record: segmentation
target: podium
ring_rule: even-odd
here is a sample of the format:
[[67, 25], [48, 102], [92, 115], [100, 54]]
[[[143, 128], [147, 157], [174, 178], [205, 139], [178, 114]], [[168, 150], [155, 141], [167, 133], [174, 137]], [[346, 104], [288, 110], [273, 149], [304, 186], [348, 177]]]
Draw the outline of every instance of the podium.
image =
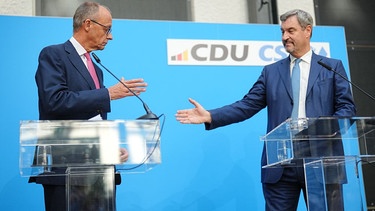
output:
[[[307, 197], [307, 206], [309, 211], [340, 210], [375, 210], [374, 195], [375, 186], [366, 172], [375, 172], [375, 118], [371, 117], [356, 117], [348, 118], [323, 117], [319, 118], [309, 118], [294, 120], [288, 119], [260, 139], [265, 143], [267, 163], [263, 168], [281, 168], [295, 163], [304, 168]], [[293, 162], [297, 160], [302, 160], [302, 162]]]
[[[19, 167], [21, 176], [26, 177], [50, 178], [54, 179], [61, 178], [66, 187], [67, 210], [115, 210], [115, 179], [118, 174], [143, 173], [150, 170], [161, 163], [160, 136], [160, 127], [159, 120], [115, 120], [87, 121], [79, 120], [59, 121], [20, 121], [20, 148]], [[120, 158], [121, 150], [127, 149], [129, 155], [128, 160], [122, 164]]]

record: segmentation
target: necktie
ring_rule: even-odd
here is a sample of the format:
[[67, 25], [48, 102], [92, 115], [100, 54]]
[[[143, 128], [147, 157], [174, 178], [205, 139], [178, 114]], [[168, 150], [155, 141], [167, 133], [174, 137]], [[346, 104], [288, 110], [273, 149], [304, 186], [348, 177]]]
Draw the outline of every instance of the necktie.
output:
[[300, 63], [301, 59], [296, 59], [295, 62], [294, 66], [292, 70], [292, 76], [291, 78], [292, 82], [293, 100], [293, 106], [292, 113], [291, 117], [294, 119], [297, 119], [298, 117], [299, 102], [300, 88], [300, 72], [299, 61]]
[[93, 64], [89, 53], [87, 52], [83, 55], [86, 57], [87, 61], [87, 66], [90, 74], [95, 84], [96, 89], [99, 89], [100, 87], [97, 75]]

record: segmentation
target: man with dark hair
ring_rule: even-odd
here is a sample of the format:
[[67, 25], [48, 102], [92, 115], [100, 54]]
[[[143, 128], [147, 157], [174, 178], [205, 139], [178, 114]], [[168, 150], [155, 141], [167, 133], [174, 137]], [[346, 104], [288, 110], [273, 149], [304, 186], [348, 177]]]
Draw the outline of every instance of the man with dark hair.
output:
[[[196, 100], [188, 99], [196, 108], [176, 111], [176, 119], [183, 124], [205, 124], [205, 128], [209, 130], [243, 121], [253, 116], [267, 106], [268, 117], [267, 133], [289, 118], [299, 118], [327, 116], [354, 116], [356, 111], [349, 83], [338, 75], [326, 69], [316, 62], [320, 61], [332, 67], [342, 75], [347, 76], [341, 61], [321, 56], [314, 53], [309, 45], [313, 29], [313, 20], [310, 14], [304, 11], [297, 9], [287, 12], [280, 16], [281, 24], [282, 42], [286, 50], [290, 55], [286, 58], [272, 64], [265, 66], [260, 76], [253, 86], [241, 100], [217, 109], [205, 110]], [[261, 179], [263, 186], [263, 192], [266, 202], [265, 209], [271, 211], [287, 210], [291, 211], [297, 209], [300, 193], [302, 189], [306, 200], [306, 185], [304, 179], [304, 171], [302, 166], [291, 165], [286, 167], [274, 168], [261, 168]], [[261, 163], [262, 167], [267, 164], [265, 148], [263, 148]], [[339, 205], [328, 201], [330, 209], [340, 210]], [[336, 192], [333, 192], [338, 201], [342, 201]], [[343, 153], [334, 151], [333, 155]], [[295, 159], [293, 162], [302, 162]]]

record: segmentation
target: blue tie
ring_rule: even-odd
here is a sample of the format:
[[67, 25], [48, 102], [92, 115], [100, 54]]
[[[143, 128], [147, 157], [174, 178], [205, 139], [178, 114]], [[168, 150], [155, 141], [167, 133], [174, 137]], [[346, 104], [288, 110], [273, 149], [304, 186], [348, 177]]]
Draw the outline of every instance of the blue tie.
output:
[[300, 88], [300, 71], [299, 62], [302, 60], [300, 59], [296, 59], [295, 62], [294, 66], [292, 70], [292, 76], [291, 78], [292, 82], [293, 100], [293, 108], [291, 117], [294, 119], [297, 119], [298, 117], [299, 102]]

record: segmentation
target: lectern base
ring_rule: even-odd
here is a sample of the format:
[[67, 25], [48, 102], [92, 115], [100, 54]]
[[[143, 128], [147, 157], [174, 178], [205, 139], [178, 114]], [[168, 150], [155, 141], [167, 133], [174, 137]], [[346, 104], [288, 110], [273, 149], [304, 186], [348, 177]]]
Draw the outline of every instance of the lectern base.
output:
[[108, 211], [115, 211], [115, 175], [114, 166], [101, 166], [99, 167], [70, 167], [67, 169], [66, 180], [67, 184], [66, 185], [67, 210], [70, 211], [85, 210]]

